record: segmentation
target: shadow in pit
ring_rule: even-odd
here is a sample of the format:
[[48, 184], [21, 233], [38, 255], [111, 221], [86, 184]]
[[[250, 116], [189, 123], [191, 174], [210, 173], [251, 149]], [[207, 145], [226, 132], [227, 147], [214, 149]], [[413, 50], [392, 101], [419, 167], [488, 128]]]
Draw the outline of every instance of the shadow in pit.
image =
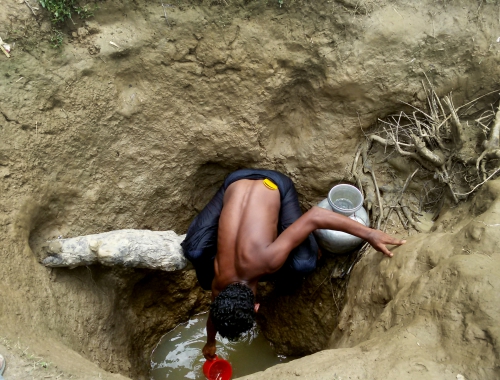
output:
[[261, 304], [260, 310], [257, 316], [259, 325], [266, 338], [273, 344], [277, 353], [288, 356], [305, 356], [324, 349], [337, 324], [338, 317], [345, 303], [345, 298], [350, 272], [357, 259], [359, 250], [344, 254], [335, 254], [322, 250], [322, 257], [319, 261], [317, 269], [311, 274], [302, 278], [283, 278], [259, 285], [258, 297]]
[[[150, 354], [156, 344], [165, 333], [193, 315], [208, 310], [209, 295], [198, 286], [194, 270], [170, 272], [92, 265], [73, 269], [65, 268], [46, 268], [45, 277], [34, 291], [41, 290], [44, 300], [40, 323], [50, 334], [73, 350], [110, 372], [123, 374], [135, 379], [148, 379]], [[77, 191], [62, 195], [53, 192], [36, 200], [30, 200], [19, 217], [20, 237], [27, 240], [34, 256], [39, 261], [43, 255], [43, 245], [60, 235], [76, 234], [87, 229], [86, 223], [72, 227], [68, 220], [75, 221], [80, 210], [73, 200], [78, 197]]]
[[107, 267], [97, 265], [72, 269], [64, 268], [50, 268], [50, 284], [51, 294], [55, 302], [51, 302], [57, 315], [52, 328], [61, 340], [71, 348], [109, 372], [120, 373], [135, 379], [149, 379], [150, 363], [150, 354], [161, 337], [180, 323], [184, 322], [194, 315], [206, 311], [210, 302], [209, 294], [198, 286], [194, 270], [171, 272], [165, 272], [142, 269]]

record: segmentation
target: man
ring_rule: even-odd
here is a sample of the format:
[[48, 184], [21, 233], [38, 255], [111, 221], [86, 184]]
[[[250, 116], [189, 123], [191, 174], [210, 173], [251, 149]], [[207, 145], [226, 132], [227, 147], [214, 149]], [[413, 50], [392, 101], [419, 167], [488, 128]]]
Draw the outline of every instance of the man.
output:
[[207, 343], [203, 349], [204, 358], [213, 359], [216, 351], [215, 338], [217, 332], [231, 340], [235, 340], [243, 333], [252, 327], [259, 305], [254, 302], [258, 282], [261, 277], [277, 272], [281, 267], [303, 274], [311, 272], [316, 266], [318, 248], [311, 232], [317, 229], [339, 230], [359, 237], [367, 241], [377, 250], [392, 258], [392, 253], [387, 249], [386, 244], [399, 245], [405, 243], [380, 231], [369, 228], [349, 218], [325, 209], [314, 207], [302, 215], [295, 189], [291, 180], [282, 174], [271, 170], [243, 169], [229, 175], [215, 196], [190, 225], [186, 238], [182, 244], [186, 257], [193, 263], [202, 288], [212, 290], [212, 302], [207, 323]]

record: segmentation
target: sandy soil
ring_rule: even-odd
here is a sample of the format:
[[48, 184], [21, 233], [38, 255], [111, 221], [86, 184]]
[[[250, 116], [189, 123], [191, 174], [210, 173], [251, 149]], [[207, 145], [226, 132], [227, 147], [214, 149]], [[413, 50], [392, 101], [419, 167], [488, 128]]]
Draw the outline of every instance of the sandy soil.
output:
[[4, 379], [33, 379], [37, 380], [44, 379], [115, 379], [115, 380], [126, 379], [126, 377], [116, 374], [114, 375], [101, 369], [95, 364], [88, 361], [77, 353], [70, 350], [60, 343], [49, 338], [41, 341], [30, 335], [23, 334], [23, 335], [12, 340], [0, 335], [0, 350], [6, 361], [6, 366], [4, 374]]
[[[457, 105], [495, 89], [499, 72], [499, 3], [492, 1], [314, 1], [257, 1], [205, 2], [175, 1], [166, 7], [167, 21], [160, 3], [145, 1], [124, 2], [113, 0], [100, 2], [94, 18], [66, 23], [62, 49], [50, 48], [50, 37], [54, 33], [48, 17], [39, 10], [36, 20], [27, 5], [16, 0], [7, 0], [0, 3], [0, 37], [13, 46], [11, 59], [0, 56], [0, 172], [0, 338], [20, 345], [1, 343], [10, 363], [5, 376], [27, 372], [32, 378], [46, 373], [76, 378], [117, 377], [147, 378], [150, 351], [163, 333], [208, 306], [207, 294], [196, 287], [195, 275], [189, 271], [169, 275], [152, 271], [101, 267], [48, 269], [39, 265], [41, 243], [46, 240], [127, 228], [185, 231], [189, 222], [214, 193], [226, 174], [243, 166], [274, 168], [293, 177], [305, 209], [323, 198], [333, 183], [344, 180], [362, 132], [379, 118], [401, 109], [401, 100], [425, 108], [425, 96], [421, 84], [425, 72], [441, 96], [451, 91]], [[498, 378], [497, 317], [495, 306], [498, 285], [494, 277], [496, 240], [488, 235], [499, 222], [494, 216], [496, 193], [492, 186], [473, 205], [450, 209], [431, 236], [414, 237], [392, 262], [370, 254], [358, 264], [351, 277], [346, 301], [333, 301], [329, 287], [321, 286], [331, 261], [303, 286], [301, 296], [280, 297], [280, 309], [291, 309], [285, 318], [270, 307], [262, 319], [271, 340], [295, 352], [315, 352], [327, 344], [341, 351], [325, 351], [269, 372], [268, 378], [290, 378], [291, 372], [319, 378], [358, 376], [362, 378], [412, 378], [423, 374], [475, 378]], [[26, 358], [27, 353], [55, 365], [41, 368]], [[493, 100], [485, 97], [471, 112], [488, 106]], [[481, 213], [492, 214], [491, 219], [481, 219]]]
[[499, 358], [497, 344], [500, 332], [498, 325], [500, 314], [498, 289], [500, 284], [497, 274], [500, 269], [499, 249], [500, 207], [500, 179], [488, 184], [477, 196], [472, 204], [449, 210], [434, 225], [434, 232], [410, 238], [406, 245], [396, 249], [394, 259], [382, 259], [376, 254], [369, 254], [354, 269], [348, 289], [347, 302], [340, 316], [338, 326], [330, 340], [329, 347], [334, 348], [243, 378], [248, 379], [285, 379], [293, 375], [310, 379], [458, 379], [460, 374], [467, 379], [495, 379], [499, 377]]

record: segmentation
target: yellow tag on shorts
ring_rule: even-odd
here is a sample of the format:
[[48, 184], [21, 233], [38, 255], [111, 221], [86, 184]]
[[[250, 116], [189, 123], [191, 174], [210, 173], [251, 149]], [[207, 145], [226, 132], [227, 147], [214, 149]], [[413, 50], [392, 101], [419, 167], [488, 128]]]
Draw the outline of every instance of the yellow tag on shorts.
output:
[[278, 188], [279, 187], [270, 180], [266, 178], [266, 179], [263, 180], [264, 185], [269, 189], [273, 190], [277, 190]]

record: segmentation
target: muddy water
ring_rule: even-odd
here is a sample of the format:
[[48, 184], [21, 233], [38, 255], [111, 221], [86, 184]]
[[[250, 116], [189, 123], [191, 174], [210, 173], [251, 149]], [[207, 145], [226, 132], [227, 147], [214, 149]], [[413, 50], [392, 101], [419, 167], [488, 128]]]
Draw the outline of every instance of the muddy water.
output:
[[[151, 379], [155, 380], [166, 379], [205, 379], [202, 370], [204, 359], [201, 351], [206, 341], [205, 325], [208, 314], [202, 314], [194, 317], [186, 323], [178, 326], [164, 336], [152, 354], [151, 363]], [[255, 327], [237, 342], [230, 342], [217, 335], [217, 355], [229, 361], [233, 368], [233, 378], [235, 378], [263, 370], [277, 364], [289, 361], [291, 359], [276, 354], [270, 344]]]

